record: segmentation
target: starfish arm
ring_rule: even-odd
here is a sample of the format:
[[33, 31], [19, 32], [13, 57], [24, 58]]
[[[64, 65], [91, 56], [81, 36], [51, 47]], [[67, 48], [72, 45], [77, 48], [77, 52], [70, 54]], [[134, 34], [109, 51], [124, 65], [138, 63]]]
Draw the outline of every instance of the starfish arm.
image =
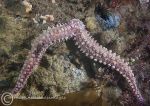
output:
[[38, 37], [36, 38], [32, 44], [32, 47], [27, 58], [27, 59], [24, 64], [18, 79], [15, 87], [12, 91], [13, 94], [15, 94], [21, 91], [21, 90], [24, 86], [26, 84], [27, 80], [32, 73], [34, 69], [36, 69], [43, 55], [49, 46], [60, 42], [61, 41], [67, 40], [69, 38], [73, 37], [76, 43], [82, 52], [86, 54], [86, 56], [87, 56], [94, 60], [109, 66], [119, 72], [128, 82], [133, 92], [139, 101], [142, 103], [144, 100], [141, 95], [138, 88], [137, 87], [136, 81], [134, 75], [130, 66], [122, 59], [110, 50], [107, 50], [107, 48], [103, 47], [96, 42], [93, 38], [91, 38], [89, 33], [86, 29], [84, 24], [80, 20], [76, 19], [72, 19], [72, 20], [65, 24], [61, 25], [56, 25], [56, 27], [49, 28], [45, 31]]
[[26, 60], [21, 70], [21, 72], [19, 76], [16, 84], [13, 90], [12, 89], [12, 94], [15, 94], [21, 91], [22, 87], [23, 89], [24, 87], [27, 82], [27, 80], [32, 73], [34, 69], [35, 70], [38, 66], [40, 61], [43, 55], [49, 46], [54, 45], [55, 45], [55, 44], [68, 39], [72, 37], [77, 30], [74, 28], [73, 27], [75, 26], [76, 22], [73, 21], [75, 20], [72, 20], [67, 23], [62, 25], [63, 24], [56, 25], [56, 27], [48, 28], [47, 30], [43, 31], [44, 32], [33, 41], [31, 51], [30, 51]]
[[97, 61], [102, 64], [107, 65], [113, 69], [114, 69], [120, 73], [128, 82], [133, 92], [133, 93], [142, 104], [144, 101], [143, 97], [142, 97], [140, 92], [138, 88], [137, 87], [136, 80], [134, 76], [133, 72], [131, 68], [128, 64], [129, 63], [124, 62], [124, 60], [119, 57], [121, 56], [117, 56], [116, 53], [112, 53], [112, 51], [107, 49], [108, 48], [103, 47], [100, 45], [92, 38], [87, 30], [80, 30], [80, 34], [75, 36], [74, 35], [74, 39], [76, 43], [76, 44], [81, 51], [86, 54], [89, 58], [95, 60], [93, 61]]

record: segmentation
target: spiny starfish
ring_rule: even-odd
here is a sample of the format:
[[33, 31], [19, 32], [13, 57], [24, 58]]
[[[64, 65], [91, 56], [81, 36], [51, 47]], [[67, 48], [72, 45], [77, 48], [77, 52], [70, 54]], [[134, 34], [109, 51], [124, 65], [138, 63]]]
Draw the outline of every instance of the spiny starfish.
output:
[[52, 28], [48, 27], [48, 29], [43, 32], [40, 36], [36, 38], [32, 44], [32, 47], [26, 60], [24, 64], [15, 87], [12, 91], [13, 94], [15, 94], [21, 91], [21, 90], [24, 86], [26, 84], [27, 80], [32, 73], [37, 67], [43, 55], [49, 46], [54, 45], [59, 42], [62, 41], [66, 40], [70, 38], [73, 38], [76, 43], [76, 44], [81, 51], [87, 55], [90, 59], [94, 59], [94, 61], [98, 61], [100, 63], [104, 63], [102, 64], [107, 65], [113, 69], [114, 69], [117, 71], [126, 79], [130, 86], [134, 94], [138, 100], [142, 103], [144, 102], [144, 100], [138, 88], [137, 87], [136, 80], [133, 73], [131, 68], [128, 64], [127, 62], [126, 62], [114, 53], [111, 52], [113, 51], [106, 49], [108, 48], [103, 47], [100, 45], [91, 37], [89, 32], [87, 31], [83, 22], [78, 19], [73, 19], [68, 22], [69, 23], [55, 25], [57, 26]]

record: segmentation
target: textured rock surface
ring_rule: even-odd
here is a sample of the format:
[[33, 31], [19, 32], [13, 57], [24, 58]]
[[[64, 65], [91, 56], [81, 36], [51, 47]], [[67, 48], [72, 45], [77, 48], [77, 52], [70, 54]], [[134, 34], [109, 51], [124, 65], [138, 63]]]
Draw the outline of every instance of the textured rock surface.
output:
[[[48, 25], [53, 25], [59, 22], [63, 22], [70, 19], [74, 18], [78, 18], [82, 20], [86, 23], [86, 18], [91, 17], [95, 17], [94, 12], [95, 4], [96, 4], [94, 0], [85, 0], [81, 1], [69, 0], [56, 0], [56, 3], [52, 4], [50, 0], [43, 0], [45, 1], [37, 0], [30, 0], [30, 2], [33, 6], [32, 12], [28, 14], [25, 11], [25, 7], [20, 4], [19, 0], [6, 0], [1, 2], [0, 3], [0, 69], [1, 67], [0, 74], [0, 93], [7, 91], [14, 87], [16, 81], [21, 68], [31, 47], [31, 43], [35, 37], [39, 35]], [[118, 89], [122, 89], [122, 96], [119, 98], [118, 103], [115, 101], [116, 105], [120, 106], [121, 105], [135, 105], [134, 100], [130, 97], [132, 97], [131, 93], [125, 80], [116, 72], [102, 65], [92, 61], [84, 56], [79, 51], [72, 41], [68, 41], [66, 47], [65, 43], [61, 43], [53, 47], [49, 48], [40, 65], [39, 69], [33, 73], [28, 82], [26, 86], [23, 90], [20, 96], [31, 97], [37, 96], [44, 97], [53, 97], [68, 93], [69, 92], [75, 92], [83, 88], [89, 87], [93, 87], [95, 83], [99, 86], [107, 84], [115, 85], [114, 89]], [[134, 70], [134, 73], [138, 80], [138, 84], [148, 105], [150, 103], [149, 84], [150, 72], [149, 74], [150, 67], [149, 44], [145, 37], [147, 35], [150, 33], [149, 24], [149, 19], [150, 15], [149, 12], [142, 12], [142, 10], [138, 9], [136, 4], [131, 2], [130, 4], [128, 0], [124, 0], [116, 10], [120, 12], [121, 16], [121, 24], [118, 28], [114, 30], [110, 30], [101, 32], [100, 26], [93, 26], [96, 27], [93, 31], [92, 29], [91, 32], [98, 42], [129, 60], [135, 60], [131, 62]], [[42, 21], [39, 17], [47, 14], [53, 14], [55, 19], [54, 22], [48, 22], [42, 25]], [[94, 79], [94, 83], [82, 84], [82, 82], [87, 82], [90, 78]], [[80, 97], [84, 98], [86, 93], [80, 93], [76, 98]], [[87, 99], [85, 101], [90, 104], [94, 104]], [[96, 104], [94, 97], [92, 95], [94, 103]], [[111, 10], [113, 10], [112, 7], [107, 6]], [[102, 102], [98, 102], [97, 106]], [[98, 99], [100, 97], [94, 96]], [[72, 94], [69, 98], [73, 97]], [[92, 98], [90, 96], [86, 98]], [[37, 22], [34, 21], [35, 18]], [[69, 67], [67, 69], [64, 67]], [[115, 95], [115, 90], [113, 92]], [[75, 99], [78, 101], [80, 99]], [[103, 106], [106, 104], [104, 102]], [[70, 85], [70, 81], [72, 82]]]
[[[54, 98], [63, 95], [67, 93], [71, 93], [74, 92], [79, 91], [84, 87], [83, 84], [84, 83], [89, 80], [88, 79], [85, 69], [79, 69], [75, 67], [75, 66], [62, 56], [55, 55], [50, 57], [51, 56], [46, 55], [44, 58], [43, 62], [46, 60], [48, 64], [46, 67], [45, 64], [42, 63], [43, 66], [44, 64], [44, 67], [40, 67], [37, 71], [35, 71], [29, 80], [29, 82], [28, 83], [32, 86], [28, 86], [25, 88], [27, 88], [26, 92], [29, 92], [29, 95], [27, 95], [25, 96], [38, 97], [38, 93], [39, 92], [41, 92], [41, 94], [39, 97], [52, 97]], [[35, 87], [33, 89], [32, 85], [36, 85], [38, 86], [33, 86]], [[35, 91], [36, 90], [35, 88], [37, 87], [38, 91]]]

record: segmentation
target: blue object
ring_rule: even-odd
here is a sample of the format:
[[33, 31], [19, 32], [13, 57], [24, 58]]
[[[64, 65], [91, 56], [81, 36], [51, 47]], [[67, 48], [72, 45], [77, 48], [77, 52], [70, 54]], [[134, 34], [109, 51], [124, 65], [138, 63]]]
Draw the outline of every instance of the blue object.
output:
[[106, 30], [118, 27], [120, 23], [120, 17], [116, 15], [112, 14], [109, 14], [106, 19], [101, 18], [100, 15], [97, 14], [96, 17], [97, 20], [101, 26], [103, 30]]

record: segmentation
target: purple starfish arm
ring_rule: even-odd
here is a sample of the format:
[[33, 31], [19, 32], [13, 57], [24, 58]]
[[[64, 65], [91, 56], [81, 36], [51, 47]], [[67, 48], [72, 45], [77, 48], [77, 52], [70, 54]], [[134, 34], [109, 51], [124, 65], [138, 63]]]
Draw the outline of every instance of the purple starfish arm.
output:
[[126, 79], [130, 86], [134, 94], [140, 102], [141, 104], [142, 102], [143, 104], [144, 100], [138, 88], [137, 87], [136, 80], [133, 73], [131, 68], [124, 60], [119, 57], [121, 56], [117, 56], [116, 53], [112, 53], [112, 51], [107, 49], [108, 48], [103, 47], [96, 42], [91, 36], [88, 35], [90, 35], [88, 31], [84, 29], [85, 30], [82, 30], [80, 34], [74, 37], [75, 42], [78, 47], [82, 52], [83, 53], [88, 57], [91, 59], [95, 60], [93, 61], [97, 61], [102, 64], [107, 65], [113, 69], [115, 69], [117, 71]]
[[21, 91], [21, 90], [24, 86], [26, 84], [27, 80], [32, 73], [37, 67], [38, 66], [41, 59], [43, 55], [49, 46], [53, 45], [57, 43], [68, 39], [75, 35], [79, 29], [80, 28], [76, 28], [77, 26], [81, 28], [82, 25], [76, 25], [81, 23], [77, 22], [75, 21], [77, 20], [72, 20], [65, 24], [60, 25], [62, 24], [57, 25], [57, 27], [48, 28], [47, 30], [43, 31], [43, 32], [40, 36], [36, 38], [32, 44], [32, 47], [24, 64], [16, 84], [13, 90], [12, 91], [13, 94], [15, 94]]
[[87, 31], [83, 22], [77, 19], [73, 19], [66, 24], [60, 25], [55, 26], [57, 27], [49, 28], [45, 31], [39, 37], [35, 38], [37, 39], [33, 42], [31, 50], [29, 53], [27, 60], [26, 60], [22, 69], [15, 87], [12, 91], [13, 94], [15, 94], [21, 91], [21, 90], [24, 86], [26, 84], [27, 80], [33, 71], [34, 70], [36, 69], [43, 55], [48, 47], [66, 39], [73, 37], [76, 43], [82, 52], [86, 54], [89, 58], [94, 59], [94, 60], [109, 66], [113, 69], [117, 70], [128, 82], [134, 94], [141, 103], [145, 101], [144, 100], [141, 95], [138, 88], [137, 87], [136, 80], [132, 71], [131, 67], [122, 59], [110, 50], [107, 50], [107, 48], [103, 47], [97, 43], [96, 42], [92, 37], [91, 39], [89, 32]]

